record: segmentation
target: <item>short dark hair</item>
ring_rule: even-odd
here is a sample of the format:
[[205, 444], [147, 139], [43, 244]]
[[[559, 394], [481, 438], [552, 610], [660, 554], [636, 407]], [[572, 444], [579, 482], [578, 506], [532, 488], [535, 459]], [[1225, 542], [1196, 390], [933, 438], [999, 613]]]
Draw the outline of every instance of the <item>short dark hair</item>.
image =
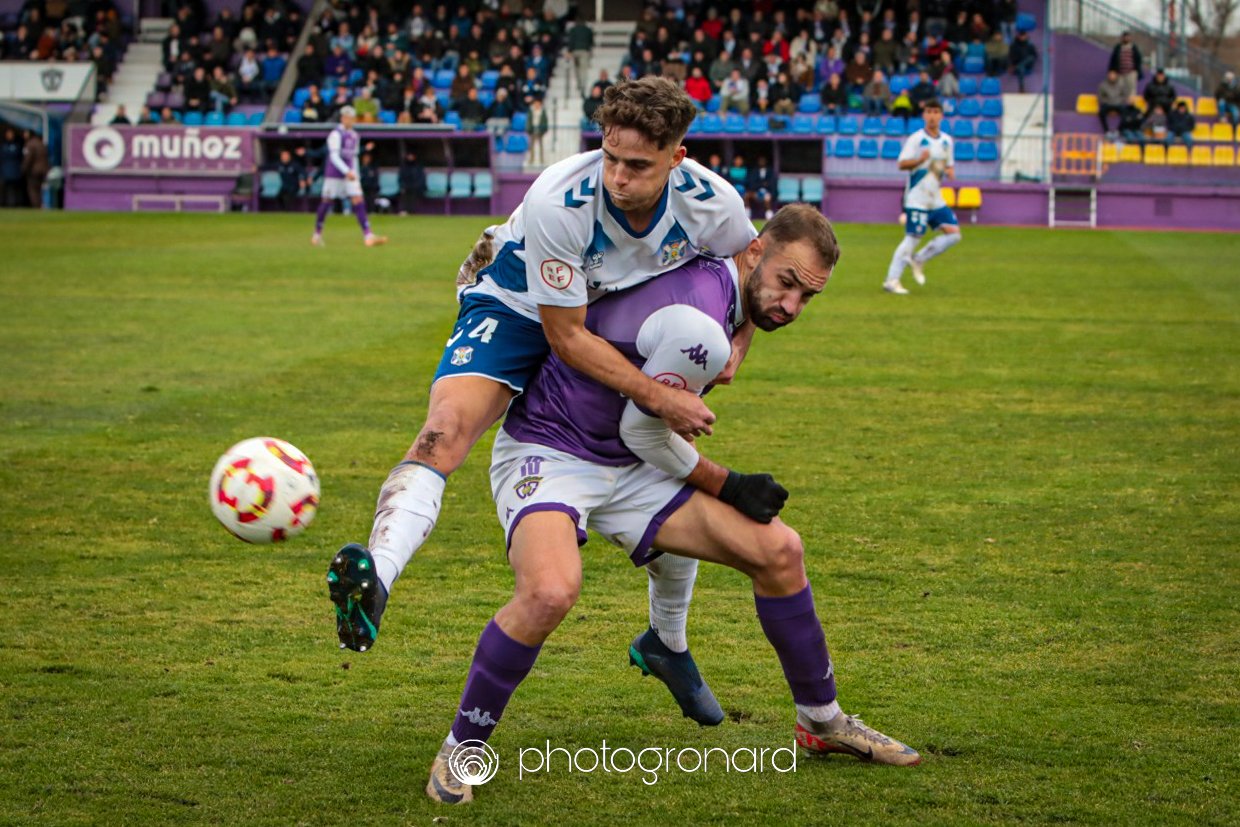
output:
[[604, 94], [604, 102], [596, 112], [594, 118], [605, 135], [613, 129], [632, 128], [662, 149], [669, 145], [679, 146], [691, 123], [697, 115], [697, 109], [692, 100], [676, 82], [664, 77], [647, 76], [633, 81], [627, 81], [608, 87]]
[[837, 238], [830, 222], [820, 210], [808, 204], [796, 203], [783, 206], [763, 228], [759, 236], [770, 239], [781, 246], [801, 241], [808, 241], [829, 271], [833, 270], [840, 258], [841, 254]]
[[925, 101], [922, 105], [922, 110], [934, 109], [942, 112], [943, 108], [942, 103], [937, 99], [931, 99]]

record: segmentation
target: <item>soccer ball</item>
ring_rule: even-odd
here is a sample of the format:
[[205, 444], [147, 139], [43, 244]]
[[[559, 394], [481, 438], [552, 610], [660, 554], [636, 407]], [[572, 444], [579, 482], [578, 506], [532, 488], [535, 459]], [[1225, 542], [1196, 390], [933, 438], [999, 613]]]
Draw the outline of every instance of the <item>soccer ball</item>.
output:
[[269, 543], [278, 542], [301, 533], [314, 518], [319, 504], [320, 486], [318, 477], [309, 459], [290, 443], [270, 437], [255, 437], [238, 443], [227, 450], [216, 464], [210, 478], [209, 495], [212, 512], [226, 529], [241, 540], [251, 543]]

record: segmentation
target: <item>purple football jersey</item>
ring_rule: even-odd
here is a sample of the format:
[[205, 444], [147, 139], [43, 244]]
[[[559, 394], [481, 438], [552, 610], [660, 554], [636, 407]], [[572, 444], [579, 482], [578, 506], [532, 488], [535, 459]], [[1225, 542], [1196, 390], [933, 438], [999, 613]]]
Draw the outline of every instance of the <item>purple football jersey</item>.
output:
[[331, 179], [342, 179], [347, 176], [332, 161], [330, 150], [333, 136], [339, 136], [339, 155], [346, 167], [351, 170], [355, 169], [360, 143], [360, 136], [355, 130], [346, 129], [342, 126], [337, 126], [329, 137], [329, 152], [324, 165], [324, 177]]
[[[520, 397], [515, 398], [502, 428], [517, 441], [549, 447], [597, 464], [615, 467], [630, 465], [640, 461], [623, 443], [619, 434], [620, 421], [628, 398], [568, 366], [553, 351]], [[688, 305], [702, 312], [718, 323], [730, 340], [733, 333], [738, 298], [736, 286], [727, 265], [719, 260], [699, 256], [679, 268], [635, 287], [604, 297], [589, 306], [585, 327], [614, 346], [640, 369], [647, 360], [636, 349], [641, 327], [654, 312], [672, 305]]]

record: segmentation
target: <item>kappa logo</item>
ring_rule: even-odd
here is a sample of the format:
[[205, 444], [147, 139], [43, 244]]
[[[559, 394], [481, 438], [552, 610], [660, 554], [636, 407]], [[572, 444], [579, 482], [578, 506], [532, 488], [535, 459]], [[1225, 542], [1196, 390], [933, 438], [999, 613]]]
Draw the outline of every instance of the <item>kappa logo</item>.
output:
[[687, 355], [692, 363], [704, 369], [706, 368], [709, 354], [707, 350], [699, 343], [689, 348], [681, 349], [681, 352]]
[[569, 287], [574, 275], [573, 267], [565, 262], [555, 259], [549, 259], [542, 262], [540, 269], [542, 280], [549, 286], [557, 290], [563, 290]]
[[681, 260], [686, 254], [688, 247], [688, 239], [681, 239], [662, 245], [660, 259], [661, 265], [666, 266]]
[[460, 710], [460, 714], [476, 726], [494, 726], [498, 721], [491, 717], [489, 711], [482, 711], [479, 707], [475, 707], [472, 711]]
[[472, 360], [473, 350], [473, 346], [463, 346], [455, 349], [452, 354], [450, 362], [454, 366], [462, 366], [467, 364]]
[[50, 93], [58, 92], [64, 80], [64, 73], [61, 69], [51, 68], [41, 72], [40, 79], [44, 90]]

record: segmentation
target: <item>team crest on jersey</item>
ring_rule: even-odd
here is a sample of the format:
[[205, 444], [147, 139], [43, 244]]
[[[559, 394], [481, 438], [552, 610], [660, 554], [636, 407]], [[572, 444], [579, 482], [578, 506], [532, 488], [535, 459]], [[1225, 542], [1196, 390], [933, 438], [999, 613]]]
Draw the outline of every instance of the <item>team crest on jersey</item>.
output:
[[572, 267], [568, 263], [555, 259], [547, 259], [540, 265], [540, 273], [543, 281], [549, 286], [558, 290], [564, 290], [571, 284], [574, 274]]
[[454, 366], [462, 366], [467, 364], [472, 360], [473, 350], [473, 346], [463, 346], [455, 349], [452, 354], [450, 362]]
[[660, 261], [661, 265], [666, 266], [681, 260], [685, 256], [688, 249], [688, 240], [683, 238], [663, 244], [661, 250]]
[[542, 476], [527, 476], [519, 480], [514, 487], [514, 491], [520, 499], [524, 500], [533, 495], [536, 491], [544, 477]]
[[687, 389], [687, 380], [682, 376], [673, 372], [666, 372], [653, 376], [654, 380], [668, 386], [679, 389]]

